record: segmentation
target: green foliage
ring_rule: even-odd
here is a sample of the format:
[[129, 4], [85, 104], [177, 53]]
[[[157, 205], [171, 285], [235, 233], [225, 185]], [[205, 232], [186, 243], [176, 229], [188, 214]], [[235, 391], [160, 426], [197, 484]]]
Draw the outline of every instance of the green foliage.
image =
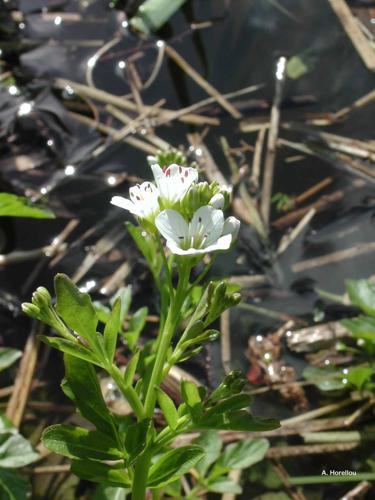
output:
[[65, 373], [65, 379], [63, 382], [62, 387], [65, 393], [75, 404], [83, 417], [93, 424], [100, 431], [110, 436], [114, 436], [115, 421], [104, 400], [95, 370], [91, 364], [74, 356], [64, 355]]
[[92, 349], [98, 349], [98, 343], [96, 331], [98, 322], [95, 309], [91, 301], [89, 294], [80, 292], [79, 290], [67, 276], [62, 274], [57, 274], [55, 278], [56, 306], [56, 311], [68, 327], [85, 340]]
[[[145, 0], [139, 8], [135, 16], [130, 21], [133, 28], [148, 35], [157, 30], [166, 23], [169, 19], [183, 4], [187, 0]], [[161, 163], [162, 167], [163, 163]]]
[[104, 483], [110, 486], [125, 488], [130, 488], [131, 484], [128, 474], [124, 470], [123, 464], [114, 464], [108, 465], [103, 463], [84, 460], [73, 460], [71, 467], [72, 472], [81, 478], [94, 482]]
[[160, 456], [150, 469], [148, 481], [148, 486], [151, 488], [160, 488], [174, 481], [190, 470], [204, 456], [204, 451], [200, 447], [191, 445], [178, 448], [167, 452]]
[[[201, 350], [204, 343], [218, 338], [219, 332], [209, 327], [226, 310], [240, 301], [239, 287], [224, 280], [214, 281], [198, 286], [199, 279], [190, 284], [191, 269], [198, 263], [196, 258], [184, 258], [162, 255], [163, 249], [153, 231], [146, 233], [144, 228], [127, 224], [128, 231], [139, 248], [153, 276], [160, 295], [160, 330], [157, 338], [142, 345], [140, 336], [145, 325], [148, 308], [142, 307], [129, 316], [131, 301], [131, 287], [121, 288], [110, 301], [110, 307], [92, 302], [89, 294], [81, 292], [67, 276], [58, 273], [55, 280], [55, 306], [48, 291], [41, 286], [34, 292], [31, 303], [22, 305], [26, 314], [49, 325], [58, 336], [47, 333], [40, 340], [64, 353], [65, 367], [65, 379], [62, 384], [63, 391], [75, 404], [82, 417], [90, 423], [89, 428], [57, 424], [47, 428], [43, 434], [42, 443], [49, 449], [72, 460], [72, 472], [80, 478], [104, 484], [95, 494], [105, 499], [110, 487], [122, 499], [124, 489], [132, 489], [133, 500], [143, 500], [146, 486], [152, 489], [161, 489], [172, 497], [180, 495], [180, 477], [196, 467], [200, 486], [204, 491], [220, 493], [227, 491], [239, 493], [241, 488], [227, 476], [231, 467], [246, 468], [262, 459], [269, 444], [264, 440], [245, 441], [236, 445], [228, 445], [222, 453], [222, 444], [215, 430], [263, 431], [277, 428], [279, 424], [277, 420], [255, 418], [250, 412], [251, 397], [245, 392], [246, 378], [238, 372], [228, 374], [221, 384], [209, 394], [204, 387], [187, 380], [181, 382], [182, 405], [178, 406], [161, 388], [162, 382], [174, 364], [190, 357]], [[96, 372], [97, 368], [107, 373], [132, 409], [132, 416], [122, 417], [112, 413], [103, 397]], [[217, 184], [200, 183], [189, 192], [188, 203], [192, 206], [195, 199], [209, 198], [221, 190]], [[177, 435], [194, 430], [209, 430], [195, 444], [174, 449], [169, 448]], [[118, 338], [123, 341], [123, 347], [129, 360], [124, 370], [117, 366], [115, 356]], [[159, 429], [154, 421], [154, 412], [157, 403], [167, 424], [164, 429]], [[172, 276], [176, 271], [178, 275], [177, 285]], [[182, 330], [178, 340], [172, 338]]]
[[94, 494], [91, 500], [126, 500], [127, 494], [126, 489], [110, 486], [102, 484], [104, 485], [99, 485]]
[[180, 151], [173, 148], [163, 150], [159, 150], [155, 156], [147, 156], [147, 160], [150, 166], [154, 164], [158, 164], [162, 168], [170, 166], [171, 164], [175, 164], [183, 166], [187, 166], [187, 159], [185, 155]]
[[109, 361], [112, 362], [115, 352], [117, 340], [117, 336], [121, 326], [121, 301], [119, 297], [114, 303], [111, 314], [105, 326], [104, 333], [104, 347]]
[[128, 427], [127, 432], [126, 431], [125, 447], [129, 456], [129, 461], [132, 462], [145, 448], [147, 444], [147, 438], [149, 431], [151, 427], [151, 420], [147, 418]]
[[74, 459], [78, 459], [97, 460], [101, 461], [108, 460], [115, 460], [124, 458], [124, 454], [117, 448], [117, 443], [111, 440], [109, 436], [99, 431], [89, 431], [81, 427], [62, 425], [59, 424], [51, 426], [45, 430], [42, 436], [42, 443], [50, 450], [58, 454]]
[[240, 494], [242, 491], [241, 486], [227, 476], [232, 469], [243, 469], [248, 468], [263, 460], [268, 450], [269, 444], [266, 439], [250, 439], [227, 445], [223, 451], [221, 439], [216, 431], [211, 430], [203, 433], [200, 437], [195, 440], [195, 444], [203, 448], [205, 452], [205, 456], [195, 467], [198, 474], [198, 482], [194, 489], [197, 496], [206, 492], [222, 493], [229, 492]]
[[176, 429], [178, 422], [178, 414], [175, 406], [172, 399], [161, 389], [157, 387], [158, 401], [159, 405], [163, 413], [167, 423], [172, 430]]
[[225, 451], [216, 465], [220, 468], [229, 470], [234, 469], [245, 469], [264, 459], [270, 445], [266, 439], [255, 439], [253, 440], [246, 440], [231, 444], [226, 447]]
[[285, 194], [281, 193], [277, 193], [271, 198], [271, 202], [275, 205], [277, 211], [280, 212], [284, 212], [292, 209], [294, 205], [294, 199]]
[[16, 362], [22, 355], [22, 352], [16, 349], [14, 349], [6, 347], [2, 347], [1, 349], [0, 347], [0, 372], [6, 369]]
[[40, 205], [36, 205], [29, 202], [29, 200], [25, 197], [18, 196], [10, 193], [0, 193], [0, 216], [21, 217], [44, 219], [51, 219], [55, 217], [52, 211], [49, 209]]
[[342, 371], [332, 366], [323, 368], [308, 366], [303, 371], [303, 377], [307, 380], [311, 381], [318, 388], [323, 391], [329, 391], [340, 390], [345, 389], [345, 385], [343, 382], [344, 375]]
[[364, 312], [370, 316], [375, 317], [375, 285], [367, 280], [360, 280], [356, 281], [352, 280], [347, 280], [346, 285], [347, 291], [352, 304], [360, 308]]
[[18, 471], [14, 470], [9, 470], [0, 468], [0, 498], [3, 500], [26, 500], [31, 498], [31, 490], [29, 482], [24, 479]]
[[22, 467], [36, 461], [39, 457], [38, 453], [36, 453], [31, 445], [18, 431], [5, 416], [0, 414], [0, 468], [8, 468], [10, 469]]
[[148, 307], [142, 307], [136, 311], [132, 317], [130, 318], [129, 323], [128, 331], [123, 335], [127, 342], [130, 350], [134, 351], [137, 345], [138, 340], [141, 333], [145, 325], [146, 319], [148, 312]]

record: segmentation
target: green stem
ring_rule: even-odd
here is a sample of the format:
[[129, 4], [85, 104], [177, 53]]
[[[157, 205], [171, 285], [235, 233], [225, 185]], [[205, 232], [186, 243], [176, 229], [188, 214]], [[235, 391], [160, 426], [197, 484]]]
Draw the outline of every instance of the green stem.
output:
[[[156, 355], [145, 397], [144, 406], [144, 418], [151, 418], [153, 417], [156, 401], [156, 394], [155, 387], [159, 386], [162, 380], [163, 376], [164, 367], [172, 338], [181, 316], [181, 309], [186, 296], [186, 291], [189, 285], [190, 265], [189, 260], [183, 260], [180, 266], [179, 280], [176, 292], [171, 299], [167, 316], [164, 326], [160, 331], [157, 343]], [[132, 500], [144, 500], [146, 494], [148, 473], [151, 461], [151, 448], [145, 450], [136, 463], [133, 483]]]
[[167, 259], [165, 255], [164, 249], [159, 234], [156, 238], [160, 253], [161, 254], [167, 280], [167, 283], [171, 297], [171, 300], [174, 295], [174, 291], [173, 287], [171, 274]]
[[144, 500], [146, 495], [148, 473], [151, 461], [151, 455], [150, 451], [145, 451], [140, 457], [137, 462], [135, 469], [132, 491], [132, 500]]
[[158, 342], [155, 360], [145, 398], [145, 411], [146, 417], [152, 417], [154, 410], [156, 399], [155, 387], [161, 384], [164, 366], [172, 338], [181, 315], [181, 308], [185, 298], [185, 294], [190, 272], [189, 264], [186, 266], [184, 262], [181, 266], [178, 286], [176, 292], [174, 299], [171, 301], [168, 313], [163, 330], [161, 332]]

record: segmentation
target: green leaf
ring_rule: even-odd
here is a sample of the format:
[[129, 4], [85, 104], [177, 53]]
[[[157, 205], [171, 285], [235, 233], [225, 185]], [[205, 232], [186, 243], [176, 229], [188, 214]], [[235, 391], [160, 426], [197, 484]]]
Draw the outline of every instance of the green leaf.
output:
[[342, 325], [346, 328], [352, 333], [355, 338], [360, 338], [374, 342], [375, 342], [375, 319], [367, 316], [357, 316], [359, 317], [349, 319], [345, 319], [341, 321]]
[[140, 355], [140, 351], [139, 350], [134, 353], [134, 354], [126, 366], [124, 377], [125, 384], [126, 386], [130, 386], [132, 385], [139, 359]]
[[145, 419], [128, 427], [126, 433], [125, 444], [125, 448], [129, 455], [129, 460], [131, 461], [139, 455], [143, 451], [147, 444], [147, 437], [151, 424], [151, 419]]
[[252, 432], [271, 430], [281, 427], [279, 421], [275, 419], [262, 419], [254, 417], [248, 412], [244, 410], [239, 410], [223, 414], [204, 416], [198, 421], [196, 423], [196, 428], [210, 428], [222, 430], [254, 431]]
[[176, 408], [172, 399], [160, 388], [156, 388], [157, 392], [157, 396], [159, 405], [168, 424], [173, 430], [177, 427], [178, 419], [178, 414]]
[[205, 452], [205, 456], [197, 463], [195, 467], [199, 474], [203, 477], [205, 476], [209, 468], [219, 457], [222, 446], [222, 442], [217, 431], [213, 430], [209, 430], [200, 434], [200, 435], [195, 441], [194, 439], [194, 444], [202, 448]]
[[110, 362], [113, 360], [115, 352], [118, 333], [120, 329], [121, 325], [120, 312], [121, 314], [121, 302], [119, 298], [114, 302], [112, 310], [111, 315], [105, 327], [104, 332], [104, 344], [107, 355]]
[[125, 287], [120, 287], [113, 297], [111, 298], [110, 303], [112, 307], [116, 300], [120, 298], [121, 306], [120, 318], [121, 324], [122, 324], [125, 319], [126, 315], [128, 314], [132, 299], [132, 288], [130, 285]]
[[349, 297], [353, 305], [355, 305], [365, 312], [371, 316], [375, 316], [375, 285], [367, 280], [360, 280], [356, 281], [352, 280], [346, 280], [346, 286]]
[[31, 490], [29, 482], [25, 480], [19, 472], [14, 470], [8, 470], [0, 468], [0, 496], [1, 500], [26, 500], [31, 498]]
[[324, 391], [340, 390], [346, 388], [342, 381], [343, 375], [341, 370], [338, 370], [334, 367], [326, 367], [322, 368], [311, 366], [307, 366], [303, 371], [303, 376], [306, 380], [310, 380], [317, 387], [321, 390]]
[[245, 386], [248, 382], [246, 378], [242, 372], [238, 370], [234, 370], [229, 373], [215, 390], [211, 394], [209, 399], [210, 403], [216, 402], [233, 395], [240, 393]]
[[163, 487], [179, 478], [193, 468], [196, 464], [204, 455], [204, 450], [197, 446], [190, 445], [171, 450], [163, 454], [150, 469], [148, 479], [148, 487], [153, 488]]
[[4, 370], [10, 366], [22, 356], [22, 351], [19, 350], [6, 347], [2, 347], [4, 348], [0, 348], [0, 371]]
[[366, 382], [369, 382], [371, 378], [375, 373], [375, 368], [362, 366], [354, 366], [356, 367], [351, 367], [345, 377], [348, 381], [348, 383], [360, 390], [365, 386]]
[[27, 465], [39, 459], [39, 455], [35, 451], [27, 439], [24, 438], [5, 416], [0, 414], [0, 467], [9, 468], [15, 468]]
[[109, 486], [105, 484], [98, 486], [91, 500], [126, 500], [127, 493], [124, 488]]
[[297, 79], [309, 72], [315, 67], [310, 57], [308, 57], [307, 53], [303, 52], [303, 53], [293, 56], [288, 60], [286, 69], [288, 77], [292, 79]]
[[74, 459], [101, 460], [115, 460], [123, 458], [123, 453], [117, 447], [116, 442], [111, 440], [109, 436], [98, 431], [89, 431], [81, 427], [62, 425], [58, 424], [49, 427], [44, 431], [41, 440], [44, 446], [55, 453]]
[[130, 350], [134, 350], [137, 344], [140, 334], [144, 327], [146, 321], [146, 317], [148, 313], [148, 307], [143, 307], [138, 309], [135, 313], [131, 318], [129, 322], [129, 326], [128, 330], [124, 336], [128, 343]]
[[49, 209], [40, 205], [35, 205], [29, 202], [29, 200], [25, 197], [18, 196], [10, 193], [0, 193], [0, 216], [23, 217], [45, 219], [51, 219], [55, 217], [52, 211]]
[[124, 469], [124, 464], [116, 464], [108, 465], [97, 462], [90, 462], [86, 460], [73, 460], [72, 462], [71, 471], [79, 477], [83, 479], [95, 482], [105, 483], [111, 486], [127, 488], [131, 486], [129, 478]]
[[234, 481], [226, 477], [218, 477], [213, 481], [207, 483], [207, 489], [212, 492], [219, 493], [223, 493], [230, 492], [236, 494], [242, 494], [242, 489], [240, 485]]
[[102, 367], [101, 362], [97, 359], [96, 355], [92, 353], [89, 349], [79, 345], [78, 342], [75, 342], [60, 338], [54, 337], [50, 337], [41, 335], [39, 337], [41, 341], [50, 346], [61, 351], [62, 352], [80, 359], [87, 361], [96, 365]]
[[62, 385], [64, 391], [75, 403], [82, 416], [95, 425], [98, 430], [111, 436], [114, 436], [114, 419], [107, 406], [104, 400], [98, 379], [95, 370], [91, 364], [75, 357], [66, 354], [64, 357], [65, 371], [66, 378]]
[[184, 4], [186, 0], [146, 0], [142, 5], [142, 9], [140, 8], [132, 18], [131, 21], [132, 26], [137, 30], [149, 35], [151, 31], [156, 31], [163, 26], [176, 11]]
[[245, 469], [262, 460], [265, 456], [269, 448], [269, 443], [267, 439], [261, 438], [259, 439], [250, 439], [231, 444], [226, 447], [223, 454], [217, 463], [217, 465], [228, 470], [233, 469]]
[[243, 394], [237, 394], [221, 401], [207, 411], [207, 415], [213, 414], [224, 413], [224, 412], [238, 410], [249, 407], [252, 401], [252, 397], [250, 395], [242, 393]]
[[181, 394], [183, 399], [190, 411], [194, 419], [198, 418], [201, 415], [203, 407], [202, 403], [202, 399], [197, 386], [192, 382], [184, 379], [181, 383]]
[[98, 343], [96, 331], [98, 321], [95, 309], [91, 301], [89, 294], [81, 292], [67, 276], [63, 274], [57, 274], [55, 278], [55, 290], [57, 299], [56, 304], [56, 309], [58, 313], [67, 325], [78, 334], [82, 337], [93, 347], [98, 348]]

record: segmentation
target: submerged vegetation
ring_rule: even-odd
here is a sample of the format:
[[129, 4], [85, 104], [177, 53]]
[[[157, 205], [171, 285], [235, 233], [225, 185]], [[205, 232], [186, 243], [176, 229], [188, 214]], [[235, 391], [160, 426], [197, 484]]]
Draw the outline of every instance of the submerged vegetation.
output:
[[0, 229], [0, 342], [0, 499], [114, 500], [150, 498], [300, 500], [373, 498], [375, 477], [374, 435], [375, 389], [375, 283], [373, 275], [375, 151], [373, 132], [375, 63], [373, 9], [366, 2], [289, 0], [258, 2], [182, 0], [34, 2], [4, 1], [0, 17], [0, 142], [1, 146]]

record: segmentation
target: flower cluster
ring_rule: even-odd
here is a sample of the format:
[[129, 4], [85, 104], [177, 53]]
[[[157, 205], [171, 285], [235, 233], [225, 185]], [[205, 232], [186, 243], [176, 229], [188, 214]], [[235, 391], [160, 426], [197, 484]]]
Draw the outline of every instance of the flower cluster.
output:
[[224, 218], [223, 210], [228, 200], [228, 192], [216, 183], [198, 182], [198, 170], [191, 167], [184, 167], [174, 163], [163, 169], [157, 164], [150, 165], [156, 182], [144, 182], [129, 189], [129, 199], [119, 196], [113, 196], [111, 203], [127, 210], [137, 217], [146, 228], [154, 228], [165, 238], [167, 246], [172, 253], [179, 255], [197, 255], [222, 250], [226, 250], [230, 247], [237, 236], [240, 223], [235, 217]]

